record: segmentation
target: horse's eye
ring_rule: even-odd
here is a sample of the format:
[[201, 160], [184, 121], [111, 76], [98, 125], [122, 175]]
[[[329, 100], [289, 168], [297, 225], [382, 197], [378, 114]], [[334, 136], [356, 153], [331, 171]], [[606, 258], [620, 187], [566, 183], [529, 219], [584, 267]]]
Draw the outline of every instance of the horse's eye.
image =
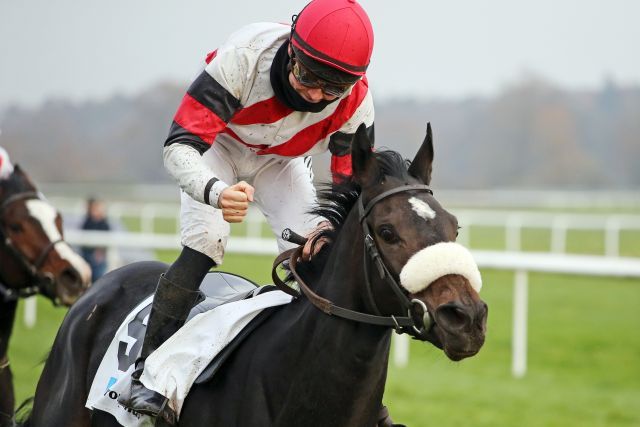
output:
[[462, 228], [462, 226], [457, 226], [456, 233], [456, 237], [458, 237], [459, 236], [459, 232]]
[[7, 224], [10, 231], [15, 233], [19, 233], [23, 231], [23, 228], [21, 224], [13, 223]]
[[387, 243], [394, 243], [398, 241], [399, 240], [397, 235], [392, 227], [387, 225], [384, 225], [378, 228], [378, 235]]

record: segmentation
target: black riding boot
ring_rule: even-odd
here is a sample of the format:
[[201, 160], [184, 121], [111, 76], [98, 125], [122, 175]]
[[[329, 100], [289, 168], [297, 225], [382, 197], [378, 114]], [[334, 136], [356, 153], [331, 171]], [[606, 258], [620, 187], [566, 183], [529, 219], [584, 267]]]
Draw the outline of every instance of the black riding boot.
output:
[[169, 425], [175, 425], [176, 415], [167, 405], [168, 399], [160, 394], [145, 387], [140, 380], [144, 367], [145, 359], [180, 328], [185, 322], [190, 311], [198, 299], [199, 295], [198, 289], [205, 275], [216, 264], [208, 257], [185, 246], [179, 257], [164, 275], [160, 277], [154, 297], [142, 348], [140, 357], [136, 362], [132, 378], [130, 395], [123, 394], [118, 398], [118, 402], [125, 407], [143, 414], [161, 418]]

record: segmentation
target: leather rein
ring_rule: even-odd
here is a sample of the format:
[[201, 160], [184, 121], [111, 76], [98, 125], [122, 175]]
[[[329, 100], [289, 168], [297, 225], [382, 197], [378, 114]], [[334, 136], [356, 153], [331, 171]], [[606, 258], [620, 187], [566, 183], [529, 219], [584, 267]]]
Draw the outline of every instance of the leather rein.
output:
[[40, 193], [34, 191], [30, 192], [22, 192], [11, 196], [4, 201], [0, 206], [0, 241], [23, 267], [29, 276], [28, 285], [17, 287], [8, 287], [0, 278], [0, 301], [8, 302], [32, 296], [38, 293], [48, 294], [53, 283], [53, 279], [50, 274], [40, 275], [38, 271], [52, 250], [54, 250], [56, 244], [63, 242], [63, 239], [59, 239], [48, 244], [40, 253], [33, 263], [22, 253], [5, 231], [6, 224], [5, 223], [4, 214], [11, 204], [19, 201], [37, 199], [44, 200]]
[[[384, 192], [375, 197], [364, 206], [361, 195], [358, 199], [359, 220], [364, 237], [364, 261], [365, 287], [367, 291], [367, 299], [375, 314], [364, 313], [337, 306], [331, 301], [315, 293], [300, 276], [297, 271], [297, 260], [302, 257], [303, 246], [285, 251], [275, 259], [272, 271], [272, 278], [275, 284], [279, 289], [295, 298], [299, 298], [302, 294], [316, 307], [326, 314], [335, 316], [363, 323], [394, 328], [397, 333], [407, 333], [417, 338], [424, 339], [427, 333], [434, 323], [423, 301], [416, 299], [410, 299], [386, 266], [381, 256], [366, 219], [375, 205], [382, 200], [394, 194], [410, 191], [425, 191], [433, 195], [432, 190], [426, 185], [403, 185]], [[406, 316], [382, 315], [374, 299], [370, 276], [371, 262], [375, 265], [380, 278], [391, 288], [407, 314]], [[289, 269], [300, 288], [301, 293], [286, 284], [278, 277], [276, 269], [281, 264], [288, 260]], [[301, 237], [289, 237], [294, 233], [287, 228], [283, 233], [283, 238], [304, 245], [306, 239]], [[412, 313], [415, 307], [420, 312], [419, 316]]]

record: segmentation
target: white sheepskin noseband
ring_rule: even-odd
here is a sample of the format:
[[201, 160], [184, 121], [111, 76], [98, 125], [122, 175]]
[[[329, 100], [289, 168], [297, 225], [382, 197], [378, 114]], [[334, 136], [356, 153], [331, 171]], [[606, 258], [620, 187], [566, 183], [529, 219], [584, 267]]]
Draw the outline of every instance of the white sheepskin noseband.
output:
[[482, 279], [477, 265], [468, 249], [461, 245], [453, 242], [441, 242], [423, 249], [414, 254], [408, 261], [400, 272], [401, 285], [411, 293], [416, 293], [425, 289], [436, 280], [448, 274], [457, 274], [465, 277], [476, 292], [480, 292], [482, 285]]

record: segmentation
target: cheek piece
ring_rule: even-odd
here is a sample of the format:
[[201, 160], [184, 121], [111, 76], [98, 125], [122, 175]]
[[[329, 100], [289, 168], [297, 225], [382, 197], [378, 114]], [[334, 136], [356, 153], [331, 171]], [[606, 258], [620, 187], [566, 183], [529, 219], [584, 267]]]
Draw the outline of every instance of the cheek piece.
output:
[[471, 286], [476, 292], [480, 292], [482, 285], [482, 279], [477, 265], [468, 249], [458, 243], [450, 242], [441, 242], [423, 249], [414, 254], [408, 261], [400, 272], [400, 284], [413, 295], [425, 289], [436, 280], [448, 274], [456, 274], [461, 275], [469, 281]]

